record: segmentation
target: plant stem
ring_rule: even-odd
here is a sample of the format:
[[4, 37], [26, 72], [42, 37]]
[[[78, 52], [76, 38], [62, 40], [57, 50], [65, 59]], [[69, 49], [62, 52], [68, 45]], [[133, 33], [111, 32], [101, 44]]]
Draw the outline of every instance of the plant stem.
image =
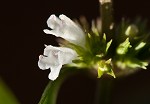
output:
[[49, 81], [49, 82], [44, 91], [44, 93], [43, 93], [40, 101], [39, 104], [56, 104], [57, 94], [58, 96], [58, 91], [63, 81], [63, 79], [59, 79], [55, 81]]
[[43, 94], [42, 95], [41, 99], [39, 103], [40, 104], [56, 104], [56, 101], [59, 88], [62, 82], [63, 81], [56, 81], [54, 82], [50, 81], [46, 87]]
[[96, 96], [94, 104], [111, 104], [112, 91], [113, 85], [113, 79], [105, 78], [102, 78], [98, 79], [97, 83]]
[[112, 4], [112, 0], [99, 0], [100, 4], [100, 8], [101, 20], [102, 24], [101, 25], [102, 29], [102, 33], [105, 33], [106, 35], [109, 34], [107, 35], [113, 34], [111, 32], [113, 29], [113, 24], [114, 26], [113, 19], [113, 13]]
[[70, 69], [68, 68], [67, 68], [63, 70], [59, 77], [59, 78], [54, 81], [50, 81], [46, 87], [38, 104], [56, 104], [57, 100], [57, 96], [60, 88], [62, 84], [68, 76], [74, 74], [72, 73], [76, 73], [76, 72], [75, 68]]

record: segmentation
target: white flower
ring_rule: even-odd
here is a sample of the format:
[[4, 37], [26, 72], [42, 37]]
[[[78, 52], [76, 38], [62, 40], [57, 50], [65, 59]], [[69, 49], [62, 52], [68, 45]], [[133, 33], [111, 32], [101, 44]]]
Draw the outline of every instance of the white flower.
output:
[[50, 45], [48, 47], [47, 45], [45, 49], [44, 50], [44, 55], [40, 55], [39, 58], [38, 64], [39, 68], [43, 70], [51, 68], [50, 69], [51, 71], [48, 77], [50, 78], [48, 79], [54, 80], [58, 77], [60, 70], [62, 66], [62, 65], [72, 63], [72, 59], [73, 61], [76, 57], [77, 59], [77, 53], [73, 50], [69, 48], [61, 47], [54, 47]]
[[52, 29], [53, 30], [44, 29], [44, 32], [47, 34], [52, 34], [56, 36], [56, 37], [60, 37], [70, 42], [71, 43], [84, 47], [85, 45], [85, 34], [81, 28], [69, 18], [66, 16], [62, 14], [63, 15], [59, 15], [59, 18], [54, 15], [51, 15], [47, 21], [47, 23], [48, 27]]

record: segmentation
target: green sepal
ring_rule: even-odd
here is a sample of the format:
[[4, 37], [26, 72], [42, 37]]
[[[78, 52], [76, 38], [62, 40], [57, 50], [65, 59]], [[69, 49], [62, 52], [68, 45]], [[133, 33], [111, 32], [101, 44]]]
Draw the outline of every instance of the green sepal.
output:
[[104, 73], [99, 67], [98, 70], [98, 78], [100, 78]]
[[147, 44], [144, 42], [140, 42], [135, 48], [136, 51], [141, 49]]
[[133, 58], [132, 58], [126, 62], [127, 66], [131, 68], [138, 68], [147, 69], [146, 66], [148, 66], [148, 62], [143, 61]]
[[112, 40], [112, 38], [106, 45], [106, 53], [107, 53], [110, 46], [111, 46]]
[[106, 34], [104, 33], [103, 36], [103, 40], [105, 44], [106, 42]]
[[115, 79], [116, 77], [112, 69], [111, 60], [110, 58], [109, 60], [105, 61], [106, 60], [101, 60], [98, 64], [98, 78], [99, 78], [104, 74], [108, 74], [114, 77]]
[[117, 50], [117, 54], [122, 55], [123, 55], [127, 53], [129, 48], [133, 47], [130, 45], [129, 39], [128, 37], [125, 41], [118, 46], [116, 52]]
[[146, 67], [148, 66], [148, 62], [139, 60], [135, 58], [127, 57], [126, 55], [126, 58], [124, 58], [118, 61], [117, 63], [118, 67], [120, 67], [122, 69], [130, 68], [131, 69], [138, 69], [136, 68], [148, 69]]

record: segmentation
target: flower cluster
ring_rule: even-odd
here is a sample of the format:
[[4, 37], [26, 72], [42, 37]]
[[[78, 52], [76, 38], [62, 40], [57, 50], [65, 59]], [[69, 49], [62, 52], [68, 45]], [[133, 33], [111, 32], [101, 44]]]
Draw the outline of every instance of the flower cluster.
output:
[[[84, 19], [84, 22], [80, 21], [80, 25], [72, 21], [71, 19], [64, 15], [60, 15], [59, 18], [54, 15], [51, 15], [47, 21], [47, 25], [51, 30], [47, 29], [43, 29], [46, 34], [51, 34], [57, 37], [59, 37], [63, 39], [63, 41], [61, 41], [61, 47], [55, 47], [50, 45], [46, 45], [44, 50], [44, 54], [39, 56], [39, 58], [38, 65], [41, 70], [50, 69], [51, 71], [49, 75], [49, 79], [54, 80], [58, 77], [60, 70], [62, 66], [67, 64], [69, 68], [70, 67], [86, 68], [91, 69], [96, 69], [98, 77], [100, 77], [104, 74], [108, 74], [114, 77], [115, 77], [121, 73], [127, 72], [127, 73], [135, 71], [135, 69], [137, 69], [141, 68], [146, 69], [146, 66], [148, 66], [149, 55], [150, 51], [150, 45], [147, 40], [150, 36], [150, 34], [145, 32], [147, 30], [143, 30], [141, 29], [145, 29], [144, 24], [140, 23], [137, 21], [133, 24], [130, 23], [122, 20], [121, 24], [115, 27], [114, 32], [111, 33], [111, 39], [105, 37], [109, 34], [101, 33], [101, 29], [98, 23], [93, 22], [91, 28], [87, 28], [87, 23]], [[146, 58], [143, 54], [147, 54], [147, 60]]]
[[[72, 63], [72, 60], [76, 59], [78, 55], [73, 49], [65, 47], [56, 47], [49, 45], [48, 47], [47, 45], [44, 51], [44, 55], [40, 55], [38, 64], [39, 68], [44, 70], [45, 69], [49, 69], [49, 67], [51, 71], [49, 75], [49, 79], [54, 80], [58, 77], [60, 70], [62, 67], [62, 65]], [[56, 37], [60, 37], [66, 40], [71, 43], [84, 47], [85, 43], [85, 35], [81, 28], [75, 24], [72, 20], [64, 15], [60, 15], [59, 18], [54, 15], [51, 15], [47, 21], [47, 26], [53, 30], [44, 29], [44, 32], [47, 34], [52, 34], [56, 36]]]

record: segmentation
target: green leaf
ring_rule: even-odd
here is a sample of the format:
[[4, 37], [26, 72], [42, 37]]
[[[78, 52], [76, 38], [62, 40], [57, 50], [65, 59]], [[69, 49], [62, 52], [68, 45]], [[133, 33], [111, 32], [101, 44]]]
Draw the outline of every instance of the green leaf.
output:
[[15, 97], [11, 91], [4, 83], [0, 78], [0, 104], [20, 104]]
[[128, 37], [125, 41], [118, 46], [117, 51], [118, 54], [123, 55], [127, 53], [129, 48], [133, 47], [130, 45], [129, 39]]

